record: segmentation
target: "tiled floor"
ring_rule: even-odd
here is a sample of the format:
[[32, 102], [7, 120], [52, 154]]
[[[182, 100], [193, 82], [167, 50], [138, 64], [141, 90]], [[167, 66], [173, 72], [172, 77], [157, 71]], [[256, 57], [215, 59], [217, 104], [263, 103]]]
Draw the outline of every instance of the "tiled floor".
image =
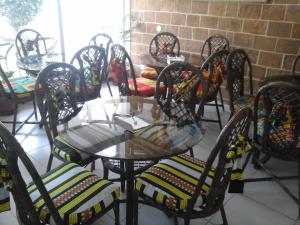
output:
[[[227, 194], [225, 201], [225, 208], [229, 224], [234, 225], [300, 225], [298, 218], [298, 209], [295, 203], [273, 182], [262, 182], [258, 183], [245, 183], [244, 194]], [[47, 138], [43, 129], [39, 129], [37, 125], [27, 125], [15, 136], [23, 147], [40, 173], [45, 172], [50, 150]], [[163, 213], [156, 209], [146, 206], [141, 206], [139, 212], [139, 225], [169, 225], [173, 224], [173, 220], [169, 218]], [[198, 145], [195, 151], [196, 157], [204, 159], [208, 156], [210, 150], [211, 150], [220, 131], [217, 124], [207, 124], [206, 133], [202, 141]], [[271, 160], [268, 164], [271, 168], [277, 171], [281, 174], [295, 174], [297, 170], [296, 164]], [[221, 224], [221, 218], [219, 213], [205, 219], [197, 219], [192, 221], [190, 225], [206, 225]], [[12, 212], [0, 213], [0, 225], [15, 225], [17, 222], [14, 209]], [[94, 224], [114, 225], [114, 217], [112, 212], [108, 213]], [[265, 175], [260, 171], [254, 170], [251, 165], [248, 165], [245, 175], [247, 178], [252, 177], [259, 177]], [[125, 205], [121, 204], [121, 225], [125, 224]], [[297, 194], [297, 181], [288, 181], [287, 184]], [[100, 160], [98, 160], [96, 166], [96, 173], [101, 176], [102, 173]], [[25, 105], [21, 108], [23, 117], [26, 114], [32, 105]], [[222, 115], [224, 125], [228, 118], [229, 112], [228, 108]], [[23, 170], [24, 178], [28, 183], [29, 179], [28, 173]], [[214, 115], [215, 110], [207, 109], [210, 115]], [[61, 163], [55, 159], [54, 166]], [[184, 224], [180, 219], [179, 224]]]

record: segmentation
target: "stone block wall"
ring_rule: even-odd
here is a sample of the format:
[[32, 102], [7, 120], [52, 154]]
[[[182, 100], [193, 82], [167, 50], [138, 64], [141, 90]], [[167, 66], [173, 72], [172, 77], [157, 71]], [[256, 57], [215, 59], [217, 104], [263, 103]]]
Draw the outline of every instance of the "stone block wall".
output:
[[168, 31], [173, 33], [179, 37], [182, 52], [190, 57], [191, 62], [197, 64], [202, 45], [207, 37], [214, 34], [220, 34], [226, 36], [229, 40], [232, 48], [243, 48], [250, 56], [253, 67], [253, 73], [256, 89], [260, 82], [266, 75], [275, 74], [290, 73], [293, 61], [296, 55], [300, 54], [299, 50], [300, 44], [300, 0], [271, 0], [266, 3], [248, 3], [228, 2], [185, 0], [131, 0], [131, 12], [134, 17], [141, 21], [141, 25], [138, 30], [133, 33], [131, 44], [131, 54], [133, 61], [136, 65], [140, 64], [139, 56], [148, 52], [148, 47], [151, 39], [157, 32], [157, 26], [161, 26], [161, 31]]

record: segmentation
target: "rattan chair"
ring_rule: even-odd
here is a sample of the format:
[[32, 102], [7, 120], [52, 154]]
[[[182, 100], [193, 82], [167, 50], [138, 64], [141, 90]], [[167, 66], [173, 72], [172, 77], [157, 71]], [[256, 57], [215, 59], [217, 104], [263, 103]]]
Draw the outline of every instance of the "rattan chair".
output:
[[[189, 225], [191, 219], [209, 217], [220, 210], [224, 225], [228, 225], [223, 203], [225, 195], [233, 170], [237, 171], [236, 164], [229, 160], [234, 145], [244, 145], [239, 142], [241, 136], [247, 137], [250, 123], [251, 111], [249, 108], [243, 108], [241, 111], [237, 112], [223, 129], [220, 134], [207, 160], [203, 161], [184, 154], [172, 157], [168, 159], [162, 160], [157, 164], [147, 170], [137, 177], [135, 185], [138, 197], [142, 198], [138, 202], [152, 206], [164, 211], [166, 214], [175, 218], [175, 224], [177, 224], [177, 217], [184, 218], [184, 224]], [[135, 206], [136, 224], [138, 219], [138, 205], [136, 202]], [[241, 155], [234, 155], [234, 157], [241, 157]]]
[[[100, 97], [100, 93], [103, 80], [107, 80], [107, 61], [105, 52], [104, 48], [99, 47], [94, 45], [90, 45], [80, 49], [80, 50], [76, 52], [72, 59], [70, 63], [76, 67], [81, 73], [84, 78], [84, 99], [87, 100], [96, 99], [94, 98]], [[109, 89], [110, 91], [110, 86]]]
[[236, 49], [229, 54], [226, 64], [227, 74], [227, 86], [229, 95], [231, 116], [237, 111], [241, 108], [245, 107], [249, 107], [253, 109], [254, 102], [253, 89], [252, 72], [252, 68], [250, 60], [247, 54], [244, 50], [240, 49]]
[[[103, 47], [105, 50], [106, 55], [107, 59], [107, 62], [109, 62], [110, 57], [111, 53], [110, 52], [110, 48], [113, 43], [113, 42], [112, 38], [108, 35], [104, 33], [99, 33], [95, 35], [90, 39], [89, 45], [95, 45], [101, 47]], [[112, 92], [110, 86], [108, 78], [108, 72], [107, 70], [106, 81], [107, 85], [109, 89], [111, 95], [112, 97]]]
[[294, 61], [293, 63], [292, 72], [293, 76], [294, 76], [299, 79], [300, 75], [300, 55], [297, 55], [297, 56]]
[[[12, 134], [14, 135], [26, 124], [40, 124], [37, 120], [37, 114], [35, 101], [34, 96], [34, 88], [36, 79], [32, 77], [23, 77], [8, 79], [0, 64], [0, 93], [2, 98], [5, 99], [5, 104], [12, 105], [13, 115], [13, 120], [0, 120], [4, 123], [12, 124]], [[27, 102], [32, 102], [33, 106], [33, 112], [22, 121], [18, 120], [18, 109], [20, 104], [23, 104]], [[30, 120], [34, 114], [35, 118], [35, 121]]]
[[154, 36], [150, 42], [149, 48], [149, 52], [151, 56], [155, 59], [160, 62], [167, 62], [167, 56], [179, 56], [180, 54], [180, 44], [179, 40], [174, 34], [167, 32], [161, 32]]
[[296, 176], [291, 175], [282, 177], [275, 174], [267, 165], [268, 161], [272, 158], [274, 158], [285, 161], [296, 161], [300, 167], [300, 156], [299, 152], [300, 148], [300, 128], [300, 85], [292, 82], [276, 81], [267, 84], [260, 88], [255, 98], [254, 111], [254, 121], [253, 144], [255, 148], [253, 159], [254, 164], [256, 168], [261, 168], [270, 176], [266, 177], [249, 179], [245, 180], [247, 182], [270, 181], [276, 181], [280, 186], [299, 206], [299, 216], [300, 214], [300, 200], [284, 185], [283, 180], [290, 179], [298, 179], [299, 184], [298, 189], [300, 190], [299, 170]]
[[40, 33], [32, 29], [23, 29], [18, 32], [16, 36], [15, 43], [17, 50], [17, 52], [20, 58], [31, 56], [46, 54], [47, 52], [46, 43], [44, 39]]
[[[84, 168], [74, 163], [68, 162], [61, 165], [52, 170], [47, 173], [40, 176], [37, 170], [18, 142], [0, 122], [0, 151], [1, 179], [1, 194], [5, 193], [5, 187], [10, 190], [16, 206], [17, 217], [19, 224], [28, 224], [32, 225], [53, 224], [60, 225], [73, 224], [91, 224], [104, 215], [113, 208], [115, 215], [115, 224], [119, 225], [119, 196], [120, 192], [119, 187], [107, 180], [102, 179], [88, 171]], [[25, 171], [30, 175], [32, 182], [26, 184], [22, 175]], [[21, 171], [19, 167], [20, 162], [24, 165]], [[9, 196], [4, 200], [9, 202]], [[5, 209], [9, 210], [9, 206]]]
[[[199, 107], [197, 111], [196, 116], [199, 120], [210, 122], [214, 122], [219, 124], [220, 129], [222, 129], [222, 123], [220, 114], [219, 110], [219, 106], [223, 106], [218, 103], [217, 96], [218, 92], [226, 74], [225, 65], [229, 52], [226, 50], [222, 50], [213, 54], [205, 61], [201, 67], [200, 72], [201, 76], [203, 76], [203, 80], [205, 80], [206, 84], [206, 88], [202, 88], [199, 93], [199, 90], [195, 89], [193, 90], [195, 91], [194, 96], [196, 96], [201, 100], [198, 100], [199, 104]], [[217, 119], [207, 118], [204, 115], [204, 111], [205, 105], [215, 106], [217, 114]], [[202, 85], [203, 81], [199, 80], [198, 86]]]
[[65, 124], [76, 115], [81, 110], [83, 95], [82, 90], [83, 78], [78, 70], [72, 65], [64, 63], [54, 63], [49, 65], [40, 72], [38, 76], [35, 88], [36, 99], [41, 115], [43, 124], [45, 128], [51, 148], [51, 152], [47, 168], [47, 172], [51, 169], [51, 165], [53, 160], [53, 156], [63, 161], [70, 161], [75, 162], [81, 165], [86, 165], [95, 160], [95, 158], [87, 154], [83, 153], [79, 150], [74, 148], [70, 145], [59, 135], [57, 125]]
[[147, 97], [154, 96], [155, 90], [156, 81], [142, 77], [136, 77], [135, 71], [130, 57], [124, 47], [119, 44], [113, 44], [111, 47], [111, 57], [109, 65], [110, 69], [110, 74], [112, 82], [118, 86], [119, 91], [120, 95], [126, 96], [135, 95], [143, 96]]
[[[213, 35], [208, 38], [205, 41], [202, 47], [200, 57], [201, 57], [201, 61], [200, 64], [201, 64], [211, 55], [219, 51], [224, 50], [230, 50], [229, 40], [225, 37], [221, 35]], [[220, 88], [219, 93], [221, 102], [221, 106], [223, 110], [224, 112], [224, 109], [225, 111], [223, 98], [222, 93]]]

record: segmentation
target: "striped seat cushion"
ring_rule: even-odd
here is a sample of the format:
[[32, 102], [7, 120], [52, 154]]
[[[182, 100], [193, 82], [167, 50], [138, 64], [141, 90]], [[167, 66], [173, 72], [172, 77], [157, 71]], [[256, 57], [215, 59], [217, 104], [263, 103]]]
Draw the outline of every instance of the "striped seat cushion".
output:
[[59, 136], [58, 136], [54, 139], [53, 148], [53, 152], [61, 157], [67, 161], [69, 161], [79, 163], [85, 159], [86, 159], [89, 157], [91, 157], [87, 154], [85, 154], [81, 151], [80, 151], [76, 148], [67, 142], [63, 137]]
[[[58, 211], [64, 222], [64, 224], [80, 224], [83, 222], [87, 221], [91, 218], [102, 213], [104, 209], [111, 206], [115, 200], [119, 198], [120, 192], [119, 187], [108, 180], [101, 179], [84, 168], [74, 163], [68, 163], [68, 162], [61, 165], [43, 176], [42, 177], [43, 182]], [[27, 188], [28, 191], [41, 220], [46, 223], [54, 224], [54, 222], [45, 203], [36, 187], [34, 183], [30, 183]]]
[[[147, 79], [143, 77], [140, 77], [136, 78], [136, 80], [137, 85], [138, 93], [140, 96], [146, 96], [151, 97], [149, 96], [154, 96], [155, 92], [156, 85], [156, 81], [155, 80]], [[128, 81], [130, 92], [133, 96], [135, 94], [135, 90], [133, 80], [130, 80]], [[164, 86], [161, 86], [161, 91], [163, 91]]]
[[[33, 91], [34, 91], [36, 80], [36, 78], [32, 77], [19, 77], [21, 78], [17, 78], [11, 79], [9, 80], [13, 90], [17, 97], [18, 98], [26, 98], [31, 96]], [[4, 84], [3, 86], [6, 93], [10, 94], [10, 90], [8, 86]]]
[[[142, 197], [147, 197], [152, 199], [156, 202], [174, 210], [186, 210], [189, 202], [195, 192], [196, 186], [203, 171], [205, 166], [205, 162], [199, 160], [191, 157], [185, 154], [181, 154], [162, 161], [145, 171], [137, 178], [135, 187], [136, 189]], [[206, 197], [208, 194], [214, 173], [212, 170], [206, 180], [202, 188], [202, 191], [197, 200], [194, 210], [201, 210], [200, 206], [202, 206], [205, 202]]]

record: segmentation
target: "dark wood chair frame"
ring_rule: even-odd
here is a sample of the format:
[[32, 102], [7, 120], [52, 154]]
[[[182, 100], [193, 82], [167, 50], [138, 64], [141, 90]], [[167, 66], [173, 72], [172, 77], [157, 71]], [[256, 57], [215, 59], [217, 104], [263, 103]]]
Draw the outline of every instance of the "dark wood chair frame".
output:
[[[211, 55], [221, 50], [230, 50], [230, 46], [229, 41], [227, 38], [221, 35], [213, 35], [208, 38], [205, 41], [202, 47], [200, 56], [203, 63], [210, 55]], [[224, 104], [222, 93], [220, 88], [219, 93], [221, 102], [221, 106], [224, 112], [224, 109], [225, 111]], [[204, 56], [205, 52], [205, 48], [207, 48], [207, 57]]]
[[[218, 103], [217, 97], [220, 87], [222, 83], [219, 83], [216, 87], [214, 92], [210, 93], [209, 91], [212, 86], [212, 78], [215, 72], [214, 70], [218, 65], [222, 67], [224, 73], [226, 73], [226, 69], [225, 67], [227, 58], [229, 54], [229, 51], [225, 50], [221, 50], [221, 51], [215, 53], [208, 57], [207, 59], [202, 65], [200, 69], [200, 75], [203, 76], [202, 72], [203, 73], [206, 69], [208, 72], [208, 77], [206, 83], [207, 83], [206, 88], [203, 89], [203, 94], [200, 101], [198, 110], [196, 114], [197, 120], [205, 121], [210, 122], [214, 122], [219, 124], [220, 129], [222, 129], [222, 123], [219, 108], [222, 105]], [[217, 107], [216, 108], [217, 116], [217, 120], [213, 119], [209, 119], [204, 117], [204, 109], [205, 105], [209, 105]], [[197, 86], [203, 83], [204, 77], [203, 79], [199, 80], [199, 84], [198, 82]], [[196, 93], [193, 95], [196, 96]], [[197, 91], [196, 89], [193, 91]], [[215, 102], [213, 103], [210, 102]]]
[[[178, 38], [173, 34], [169, 32], [160, 32], [154, 36], [150, 42], [149, 47], [149, 54], [155, 59], [160, 62], [167, 62], [167, 55], [172, 56], [179, 56], [180, 54], [180, 43]], [[169, 52], [163, 53], [162, 54], [163, 48], [166, 47], [161, 45], [169, 45]]]
[[[82, 77], [84, 77], [84, 89], [83, 87], [85, 101], [94, 99], [98, 97], [101, 97], [100, 94], [103, 80], [107, 80], [107, 59], [105, 49], [101, 47], [94, 45], [90, 45], [82, 48], [76, 52], [71, 60], [70, 64], [74, 65], [80, 72]], [[91, 83], [94, 90], [91, 94], [87, 92], [87, 83]], [[95, 73], [97, 75], [97, 79], [98, 85], [93, 85], [93, 80], [92, 82], [93, 77], [92, 73]], [[110, 86], [109, 88], [111, 93]]]
[[[251, 182], [274, 181], [295, 201], [298, 206], [298, 212], [300, 216], [300, 156], [298, 153], [299, 149], [296, 148], [297, 140], [299, 133], [295, 134], [293, 146], [282, 146], [284, 143], [273, 143], [271, 146], [269, 138], [271, 128], [270, 119], [264, 119], [263, 128], [263, 135], [260, 140], [257, 133], [258, 129], [258, 114], [259, 110], [263, 110], [264, 114], [264, 118], [269, 118], [273, 107], [272, 98], [274, 98], [273, 101], [279, 102], [282, 100], [294, 106], [293, 112], [296, 113], [296, 119], [300, 119], [300, 84], [298, 83], [282, 81], [275, 81], [267, 84], [260, 88], [255, 98], [254, 111], [254, 120], [253, 145], [255, 150], [253, 156], [252, 161], [256, 169], [262, 169], [270, 176], [268, 177], [245, 179], [244, 182]], [[298, 174], [289, 176], [278, 176], [268, 168], [266, 164], [271, 157], [286, 161], [296, 161], [298, 164]], [[280, 181], [287, 180], [289, 179], [298, 179], [298, 198]], [[299, 130], [300, 121], [297, 121], [295, 131]], [[276, 145], [276, 149], [281, 148], [280, 152], [274, 150], [272, 146]], [[263, 104], [258, 103], [263, 100]], [[264, 107], [259, 109], [259, 105]], [[277, 99], [278, 96], [282, 99]], [[261, 156], [262, 152], [264, 156]]]
[[[245, 88], [245, 80], [248, 79], [249, 84], [248, 89], [249, 87], [249, 96], [255, 97], [253, 95], [253, 88], [252, 69], [251, 62], [247, 54], [244, 50], [240, 49], [236, 49], [229, 54], [227, 60], [226, 65], [227, 75], [226, 73], [227, 79], [227, 86], [229, 95], [230, 105], [229, 104], [231, 113], [230, 118], [235, 113], [234, 106], [234, 101], [239, 98], [245, 96], [246, 93]], [[245, 65], [247, 65], [249, 71], [245, 71]]]
[[[3, 123], [13, 124], [12, 130], [12, 134], [14, 135], [26, 124], [39, 124], [37, 115], [36, 104], [34, 96], [34, 92], [28, 94], [31, 94], [27, 97], [21, 98], [17, 97], [16, 93], [14, 91], [10, 82], [0, 64], [0, 74], [2, 81], [6, 84], [10, 91], [10, 94], [6, 93], [3, 86], [3, 84], [0, 80], [0, 93], [2, 97], [4, 97], [7, 101], [7, 103], [12, 103], [14, 108], [13, 120], [1, 120], [2, 124]], [[32, 101], [33, 107], [33, 111], [25, 120], [21, 121], [17, 121], [18, 107], [19, 105]], [[35, 117], [35, 121], [28, 121], [32, 118], [33, 114]]]
[[[108, 62], [109, 62], [110, 50], [110, 48], [113, 43], [112, 37], [105, 33], [99, 33], [95, 35], [90, 39], [89, 45], [95, 45], [101, 47], [103, 47], [105, 50], [107, 61]], [[110, 94], [112, 97], [112, 92], [110, 86], [108, 76], [108, 67], [107, 69], [106, 80], [107, 86], [109, 89]]]
[[[48, 192], [45, 187], [39, 174], [31, 161], [24, 151], [20, 144], [18, 142], [3, 125], [4, 124], [0, 123], [0, 156], [6, 160], [7, 164], [7, 168], [10, 175], [13, 183], [13, 187], [11, 191], [13, 197], [16, 205], [17, 217], [19, 224], [23, 224], [40, 225], [44, 224], [39, 218], [39, 216], [35, 209], [32, 201], [26, 188], [26, 184], [21, 173], [19, 169], [18, 162], [19, 160], [23, 163], [25, 168], [31, 176], [33, 182], [36, 186], [45, 202], [56, 225], [65, 225]], [[112, 206], [107, 208], [100, 214], [96, 217], [92, 218], [84, 223], [85, 225], [91, 224], [108, 212], [109, 210], [114, 209], [116, 217], [116, 225], [120, 224], [119, 223], [119, 203], [117, 200]]]
[[[46, 43], [42, 35], [38, 32], [32, 29], [23, 29], [17, 33], [15, 41], [15, 45], [17, 50], [17, 52], [20, 58], [27, 57], [28, 55], [28, 47], [33, 48], [33, 45], [36, 49], [36, 55], [40, 55], [43, 54], [43, 50], [46, 55], [47, 52]], [[26, 36], [26, 33], [30, 33], [35, 35], [36, 36], [32, 39], [28, 40], [24, 40], [24, 36]], [[30, 41], [30, 45], [29, 46], [25, 46], [28, 45], [28, 41]]]
[[[51, 168], [52, 162], [54, 156], [64, 162], [66, 160], [52, 151], [53, 147], [54, 138], [59, 135], [57, 126], [61, 124], [65, 124], [81, 110], [82, 103], [78, 103], [83, 99], [83, 86], [84, 80], [79, 71], [72, 65], [65, 63], [54, 63], [49, 65], [40, 72], [36, 83], [35, 92], [37, 104], [42, 118], [42, 122], [48, 138], [51, 150], [47, 167], [48, 172]], [[92, 155], [79, 163], [84, 166], [96, 160]], [[75, 80], [80, 78], [80, 93], [75, 93]], [[94, 168], [94, 162], [92, 165], [92, 171]]]
[[[209, 217], [220, 210], [223, 222], [224, 225], [228, 225], [223, 203], [225, 195], [230, 178], [231, 172], [231, 168], [226, 168], [226, 155], [229, 150], [229, 146], [234, 140], [238, 133], [247, 137], [251, 119], [251, 110], [248, 108], [244, 108], [235, 114], [222, 130], [206, 162], [204, 170], [200, 177], [194, 194], [188, 204], [186, 212], [172, 210], [163, 205], [160, 205], [145, 196], [141, 199], [137, 199], [139, 193], [135, 193], [135, 225], [138, 221], [138, 203], [149, 205], [164, 211], [168, 215], [174, 217], [176, 225], [178, 225], [177, 217], [184, 218], [184, 224], [189, 225], [191, 219]], [[213, 166], [215, 161], [215, 174], [204, 208], [199, 212], [193, 210], [195, 204], [202, 187], [204, 184], [210, 170]]]

